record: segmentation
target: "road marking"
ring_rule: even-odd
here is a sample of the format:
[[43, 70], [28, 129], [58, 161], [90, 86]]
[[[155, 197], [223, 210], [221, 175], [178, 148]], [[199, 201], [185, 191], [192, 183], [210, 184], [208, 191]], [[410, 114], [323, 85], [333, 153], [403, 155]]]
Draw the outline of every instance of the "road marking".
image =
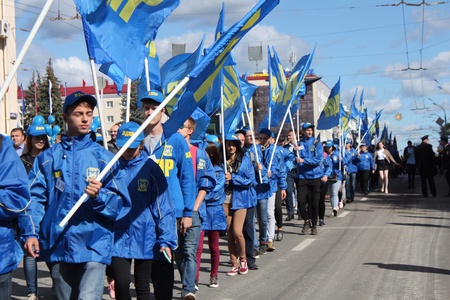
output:
[[350, 213], [350, 211], [346, 211], [342, 213], [337, 216], [338, 217], [342, 218], [346, 216]]
[[292, 251], [301, 251], [303, 250], [313, 242], [316, 240], [314, 239], [305, 239], [304, 241], [294, 248], [293, 247]]
[[363, 197], [360, 201], [366, 201], [368, 198], [367, 197]]

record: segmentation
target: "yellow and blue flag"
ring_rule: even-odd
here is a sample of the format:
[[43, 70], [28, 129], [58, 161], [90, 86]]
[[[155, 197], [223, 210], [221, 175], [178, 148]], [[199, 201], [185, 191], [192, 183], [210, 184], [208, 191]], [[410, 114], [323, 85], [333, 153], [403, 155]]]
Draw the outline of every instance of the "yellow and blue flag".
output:
[[129, 78], [134, 81], [140, 77], [144, 68], [144, 59], [147, 54], [146, 47], [147, 43], [154, 37], [156, 32], [160, 26], [169, 15], [179, 4], [180, 0], [137, 1], [133, 0], [74, 0], [82, 19], [83, 26], [89, 57], [99, 64], [108, 63], [115, 63], [118, 67]]
[[[294, 68], [293, 72], [287, 81], [283, 90], [279, 93], [275, 104], [272, 108], [271, 113], [271, 127], [278, 127], [280, 123], [283, 119], [286, 114], [288, 107], [292, 106], [295, 100], [300, 100], [299, 95], [301, 95], [302, 86], [303, 86], [305, 77], [311, 65], [315, 50], [315, 45], [312, 51], [309, 55], [303, 56]], [[268, 114], [260, 124], [259, 129], [263, 128], [262, 126], [268, 126]]]
[[322, 111], [317, 124], [317, 129], [322, 130], [330, 129], [334, 127], [339, 125], [341, 115], [340, 114], [340, 77], [339, 79], [331, 91], [329, 97], [325, 106]]
[[[369, 127], [368, 126], [368, 131], [366, 135], [365, 140], [367, 144], [371, 144], [370, 143], [374, 137], [376, 132], [376, 129], [375, 129], [378, 123], [381, 116], [382, 112], [384, 108], [379, 112], [377, 113], [375, 119], [373, 119]], [[385, 132], [387, 133], [387, 131]], [[387, 134], [385, 135], [387, 136]]]
[[[146, 46], [147, 56], [147, 64], [149, 76], [149, 80], [150, 87], [147, 86], [147, 75], [145, 69], [142, 73], [138, 86], [138, 94], [142, 94], [152, 90], [156, 90], [161, 91], [161, 75], [159, 63], [159, 58], [156, 49], [155, 42], [154, 38], [148, 42]], [[142, 109], [142, 103], [139, 101], [137, 101], [137, 106]]]
[[228, 56], [241, 39], [269, 13], [279, 4], [279, 0], [261, 0], [239, 21], [228, 29], [213, 45], [210, 50], [201, 60], [193, 70], [188, 74], [189, 80], [186, 86], [186, 90], [178, 103], [178, 107], [183, 107], [183, 109], [177, 109], [173, 111], [171, 119], [176, 119], [169, 127], [166, 121], [165, 130], [170, 133], [175, 131], [191, 114], [195, 109], [199, 101], [205, 96], [227, 60]]

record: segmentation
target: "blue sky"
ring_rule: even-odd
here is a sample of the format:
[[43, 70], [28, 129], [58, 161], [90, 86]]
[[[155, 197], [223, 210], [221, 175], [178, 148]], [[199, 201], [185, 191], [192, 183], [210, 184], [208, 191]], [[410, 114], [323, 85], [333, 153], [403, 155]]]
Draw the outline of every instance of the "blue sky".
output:
[[[419, 143], [421, 135], [430, 134], [430, 143], [437, 144], [439, 127], [435, 122], [438, 116], [444, 119], [444, 110], [433, 105], [429, 98], [441, 105], [450, 113], [450, 76], [450, 39], [448, 34], [450, 27], [450, 0], [440, 5], [429, 5], [413, 6], [409, 5], [385, 6], [399, 3], [401, 1], [385, 0], [352, 1], [348, 0], [281, 0], [279, 6], [243, 39], [233, 52], [241, 73], [257, 71], [255, 62], [248, 62], [247, 46], [263, 45], [263, 59], [258, 66], [259, 71], [267, 68], [267, 45], [274, 45], [284, 66], [290, 68], [289, 58], [292, 52], [299, 58], [308, 53], [316, 43], [316, 52], [312, 65], [315, 72], [331, 88], [341, 76], [341, 100], [345, 105], [350, 102], [356, 89], [360, 92], [364, 88], [365, 104], [372, 119], [383, 106], [384, 111], [380, 121], [381, 125], [386, 124], [396, 137], [400, 148], [404, 147], [409, 139]], [[80, 19], [67, 20], [77, 14], [72, 0], [55, 0], [48, 16], [26, 56], [18, 76], [18, 82], [27, 85], [33, 69], [44, 72], [47, 61], [51, 56], [58, 79], [71, 85], [80, 85], [83, 78], [88, 84], [92, 83]], [[181, 0], [181, 4], [159, 29], [156, 45], [162, 63], [170, 57], [171, 43], [185, 43], [188, 51], [193, 51], [197, 46], [203, 34], [207, 35], [206, 46], [211, 44], [222, 1], [210, 0]], [[19, 52], [28, 34], [25, 30], [31, 29], [45, 0], [15, 0], [17, 20], [16, 26], [17, 48]], [[258, 1], [254, 0], [226, 0], [226, 23], [227, 28], [244, 15]], [[400, 112], [404, 119], [396, 121], [394, 115]], [[63, 20], [49, 20], [57, 17], [58, 8]], [[418, 4], [421, 0], [410, 0], [405, 3]]]

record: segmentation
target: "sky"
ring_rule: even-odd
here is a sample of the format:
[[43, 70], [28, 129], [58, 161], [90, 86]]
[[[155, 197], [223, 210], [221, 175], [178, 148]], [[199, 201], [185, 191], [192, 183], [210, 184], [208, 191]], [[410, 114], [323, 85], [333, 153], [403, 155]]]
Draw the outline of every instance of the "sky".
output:
[[[364, 89], [364, 106], [368, 108], [369, 118], [374, 118], [377, 111], [384, 110], [380, 119], [380, 132], [385, 123], [397, 140], [399, 149], [403, 149], [409, 139], [418, 144], [421, 136], [428, 134], [433, 145], [438, 145], [440, 127], [435, 123], [438, 118], [444, 119], [446, 112], [450, 113], [450, 16], [450, 1], [396, 0], [315, 0], [280, 0], [280, 4], [257, 26], [250, 31], [233, 51], [240, 73], [267, 70], [267, 46], [274, 46], [284, 68], [292, 68], [289, 58], [293, 54], [299, 59], [317, 45], [311, 68], [331, 88], [341, 77], [341, 102], [348, 107], [357, 89], [357, 100]], [[73, 18], [77, 13], [72, 0], [55, 0], [27, 54], [17, 75], [18, 83], [27, 86], [34, 69], [44, 75], [47, 62], [51, 57], [57, 78], [71, 86], [80, 86], [84, 79], [89, 86], [92, 80], [81, 21]], [[161, 65], [171, 57], [171, 44], [186, 44], [187, 53], [194, 51], [206, 33], [206, 46], [211, 45], [221, 6], [225, 1], [225, 28], [229, 27], [242, 17], [256, 4], [258, 0], [181, 0], [180, 5], [160, 27], [156, 40], [156, 45]], [[7, 4], [16, 6], [16, 27], [12, 31], [17, 40], [17, 54], [20, 51], [46, 0], [2, 0]], [[263, 59], [257, 63], [248, 59], [248, 46], [260, 46], [263, 50]], [[395, 118], [398, 113], [402, 116], [401, 121]]]

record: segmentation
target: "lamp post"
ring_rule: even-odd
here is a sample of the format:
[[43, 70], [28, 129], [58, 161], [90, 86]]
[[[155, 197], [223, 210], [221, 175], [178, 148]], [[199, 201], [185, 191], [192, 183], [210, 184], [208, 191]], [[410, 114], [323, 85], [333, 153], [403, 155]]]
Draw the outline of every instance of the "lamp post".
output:
[[444, 128], [443, 132], [446, 137], [448, 133], [447, 127], [448, 125], [447, 121], [446, 112], [446, 111], [442, 105], [435, 103], [431, 98], [427, 98], [432, 102], [432, 104], [442, 109], [444, 113], [444, 125], [443, 130]]

